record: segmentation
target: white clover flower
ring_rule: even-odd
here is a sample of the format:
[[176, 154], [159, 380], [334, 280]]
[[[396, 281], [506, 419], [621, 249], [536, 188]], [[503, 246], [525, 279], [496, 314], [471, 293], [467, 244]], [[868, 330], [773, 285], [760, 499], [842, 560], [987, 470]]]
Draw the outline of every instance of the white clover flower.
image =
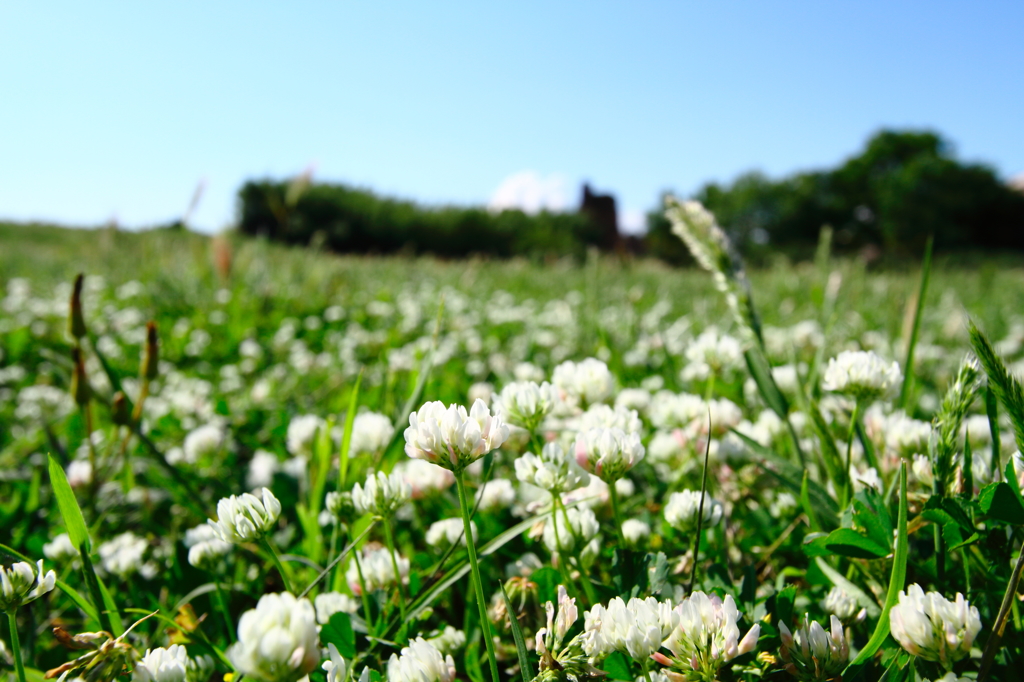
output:
[[466, 640], [466, 634], [461, 630], [457, 629], [450, 625], [446, 625], [443, 631], [437, 635], [429, 638], [426, 641], [433, 646], [443, 655], [451, 654], [462, 648], [465, 644]]
[[471, 385], [467, 393], [467, 398], [469, 403], [473, 403], [477, 400], [481, 400], [485, 403], [490, 403], [494, 396], [494, 386], [488, 382], [476, 382]]
[[579, 466], [574, 458], [568, 457], [559, 444], [553, 442], [545, 445], [540, 455], [525, 453], [513, 462], [518, 480], [538, 487], [556, 494], [572, 490], [589, 482], [590, 475]]
[[321, 667], [326, 673], [326, 678], [327, 682], [345, 682], [348, 672], [348, 662], [342, 657], [333, 643], [328, 643], [328, 659], [322, 663]]
[[184, 441], [182, 449], [183, 453], [183, 461], [189, 464], [195, 464], [200, 458], [215, 454], [223, 445], [225, 438], [224, 430], [220, 424], [214, 422], [203, 425], [189, 432]]
[[640, 433], [643, 429], [643, 424], [638, 414], [635, 410], [617, 406], [613, 407], [603, 404], [596, 404], [589, 407], [579, 418], [578, 431], [587, 431], [597, 428], [611, 429], [616, 428], [628, 433]]
[[317, 415], [307, 414], [296, 416], [291, 419], [287, 429], [286, 442], [288, 452], [295, 456], [309, 456], [312, 452], [314, 438], [317, 432], [323, 430], [326, 426], [326, 422]]
[[899, 601], [890, 611], [891, 634], [906, 651], [925, 660], [939, 662], [948, 670], [956, 662], [969, 655], [974, 640], [982, 627], [978, 608], [969, 605], [961, 593], [957, 593], [954, 601], [947, 600], [938, 592], [925, 593], [919, 584], [913, 584], [899, 594]]
[[651, 393], [647, 390], [643, 388], [627, 388], [620, 391], [616, 397], [614, 403], [617, 408], [619, 407], [640, 412], [645, 412], [651, 403]]
[[455, 480], [454, 476], [450, 470], [421, 459], [407, 459], [396, 464], [393, 470], [401, 472], [406, 482], [412, 486], [412, 499], [420, 499], [434, 492], [446, 490], [454, 484]]
[[208, 520], [209, 524], [216, 529], [223, 540], [236, 544], [258, 540], [265, 536], [276, 522], [281, 512], [281, 504], [268, 488], [262, 488], [260, 499], [249, 493], [220, 499], [217, 508], [218, 517], [216, 521]]
[[453, 682], [456, 674], [454, 660], [451, 655], [444, 656], [432, 645], [420, 636], [409, 642], [409, 646], [402, 648], [400, 655], [392, 654], [387, 665], [387, 682]]
[[[425, 541], [430, 547], [449, 547], [457, 542], [461, 545], [466, 546], [463, 522], [461, 518], [450, 518], [434, 522], [426, 532]], [[474, 541], [477, 537], [476, 523], [471, 521], [471, 525]]]
[[824, 374], [822, 388], [827, 391], [848, 395], [859, 401], [892, 400], [899, 394], [903, 375], [897, 362], [887, 363], [872, 351], [844, 351], [830, 360]]
[[933, 488], [934, 478], [931, 459], [927, 456], [918, 454], [913, 456], [913, 461], [911, 467], [913, 473], [915, 477], [921, 484], [929, 489]]
[[516, 492], [511, 481], [504, 478], [495, 478], [483, 483], [475, 496], [475, 500], [478, 504], [480, 510], [492, 512], [510, 507], [516, 499]]
[[[686, 532], [696, 530], [698, 513], [700, 509], [701, 491], [685, 490], [680, 492], [672, 493], [664, 509], [665, 519], [670, 525], [678, 530]], [[705, 494], [703, 509], [703, 515], [702, 528], [706, 529], [717, 525], [722, 521], [724, 514], [724, 507], [720, 502]]]
[[[384, 589], [396, 583], [394, 569], [390, 552], [385, 548], [364, 551], [360, 563], [365, 584], [368, 591]], [[346, 578], [354, 594], [361, 594], [361, 586], [359, 580], [358, 567], [353, 560], [346, 572]], [[397, 564], [403, 583], [408, 574], [410, 566], [410, 560], [396, 553]]]
[[737, 656], [754, 650], [760, 633], [760, 625], [755, 623], [741, 640], [738, 621], [741, 616], [731, 595], [727, 595], [723, 601], [716, 595], [707, 595], [700, 591], [695, 591], [675, 608], [679, 617], [678, 624], [664, 641], [664, 646], [673, 653], [672, 665], [685, 671], [694, 673], [704, 680], [715, 680], [720, 667]]
[[677, 394], [663, 389], [655, 394], [648, 409], [649, 418], [654, 426], [662, 430], [689, 429], [694, 422], [699, 419], [706, 423], [707, 417], [707, 408], [703, 399], [699, 396], [686, 393]]
[[260, 598], [255, 609], [248, 610], [242, 615], [238, 625], [238, 641], [228, 649], [227, 656], [239, 671], [250, 677], [263, 682], [296, 682], [317, 667], [320, 651], [314, 608], [308, 599], [297, 599], [289, 592], [266, 594]]
[[539, 384], [532, 381], [521, 381], [508, 384], [494, 400], [496, 411], [511, 424], [533, 431], [553, 409], [558, 401], [558, 394], [552, 385], [547, 382]]
[[34, 566], [27, 562], [18, 562], [6, 567], [0, 565], [0, 611], [12, 611], [24, 605], [53, 590], [56, 582], [56, 573], [52, 570], [44, 573], [42, 559]]
[[100, 544], [97, 550], [101, 560], [101, 565], [106, 572], [125, 578], [143, 568], [143, 556], [149, 545], [146, 540], [126, 531], [107, 542]]
[[866, 608], [861, 606], [859, 602], [837, 585], [829, 591], [822, 605], [825, 610], [840, 619], [840, 621], [848, 624], [862, 621], [866, 618], [867, 612]]
[[580, 362], [566, 361], [555, 367], [552, 377], [552, 383], [559, 392], [561, 399], [571, 406], [584, 408], [595, 403], [605, 402], [614, 393], [614, 377], [604, 362], [594, 358], [587, 358]]
[[185, 647], [177, 643], [167, 648], [159, 648], [148, 650], [142, 658], [135, 666], [133, 678], [134, 682], [186, 682], [188, 662], [188, 656]]
[[910, 418], [901, 411], [888, 416], [883, 423], [885, 445], [887, 450], [902, 457], [908, 457], [912, 455], [926, 453], [932, 428], [930, 423]]
[[622, 524], [622, 533], [624, 538], [629, 544], [634, 545], [638, 544], [642, 539], [646, 538], [650, 535], [651, 531], [650, 525], [638, 519], [627, 519]]
[[645, 450], [637, 433], [626, 433], [620, 429], [603, 429], [599, 428], [580, 433], [574, 445], [574, 452], [577, 463], [583, 468], [607, 483], [612, 483], [622, 477], [636, 464], [644, 458]]
[[186, 531], [184, 543], [189, 549], [188, 562], [194, 567], [206, 570], [211, 570], [217, 567], [223, 557], [227, 555], [232, 549], [232, 544], [222, 539], [218, 531], [208, 524], [203, 524]]
[[792, 633], [783, 621], [779, 623], [782, 646], [780, 652], [782, 658], [786, 663], [786, 669], [800, 680], [813, 681], [831, 679], [841, 674], [849, 658], [849, 649], [840, 620], [833, 614], [830, 619], [831, 629], [827, 632], [817, 621], [811, 622], [806, 614], [804, 621], [796, 633]]
[[[595, 513], [588, 507], [574, 507], [553, 512], [554, 520], [546, 519], [542, 535], [544, 544], [550, 552], [555, 553], [561, 550], [570, 553], [578, 550], [584, 563], [596, 556], [600, 548], [598, 533], [600, 529]], [[568, 525], [565, 523], [568, 516]]]
[[395, 431], [390, 419], [385, 415], [374, 412], [364, 412], [357, 415], [353, 420], [350, 447], [350, 452], [354, 454], [378, 454], [390, 443]]
[[412, 413], [409, 418], [410, 426], [405, 430], [406, 452], [412, 458], [425, 460], [459, 473], [468, 466], [505, 442], [509, 435], [509, 429], [498, 415], [492, 415], [485, 404], [478, 399], [468, 413], [463, 406], [453, 404], [447, 408], [439, 401], [429, 402], [423, 405], [420, 410]]
[[62, 562], [76, 559], [80, 556], [80, 552], [72, 543], [68, 533], [61, 533], [43, 546], [43, 553], [46, 558], [56, 562]]
[[720, 334], [715, 326], [708, 328], [692, 341], [687, 348], [685, 353], [688, 363], [681, 374], [684, 381], [705, 380], [713, 374], [717, 376], [727, 376], [744, 365], [743, 347], [738, 339], [726, 334]]
[[400, 472], [393, 472], [389, 475], [382, 472], [368, 474], [365, 485], [355, 484], [352, 491], [352, 502], [358, 514], [371, 514], [378, 517], [387, 518], [391, 516], [411, 498], [412, 486], [407, 483]]
[[277, 456], [274, 454], [265, 450], [257, 450], [254, 454], [249, 464], [246, 479], [246, 483], [249, 488], [253, 489], [270, 486], [272, 484], [274, 474], [281, 470], [281, 465]]
[[350, 596], [339, 592], [326, 592], [315, 597], [314, 602], [317, 622], [322, 625], [327, 623], [335, 613], [342, 612], [351, 614], [356, 612], [359, 608], [360, 604], [358, 600], [354, 599]]
[[619, 596], [610, 600], [607, 607], [598, 604], [585, 614], [585, 626], [581, 642], [584, 652], [591, 657], [601, 657], [616, 651], [620, 651], [639, 661], [644, 661], [660, 649], [664, 640], [672, 633], [679, 622], [679, 615], [672, 607], [671, 602], [660, 602], [652, 596], [645, 599], [632, 598], [626, 603]]
[[74, 459], [67, 466], [66, 473], [69, 484], [74, 488], [88, 485], [92, 483], [93, 475], [92, 467], [90, 461], [86, 459]]

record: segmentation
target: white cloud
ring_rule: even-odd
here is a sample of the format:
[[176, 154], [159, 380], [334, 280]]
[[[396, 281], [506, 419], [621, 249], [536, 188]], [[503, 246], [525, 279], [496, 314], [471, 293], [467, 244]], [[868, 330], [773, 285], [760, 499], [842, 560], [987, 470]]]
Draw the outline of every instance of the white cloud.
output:
[[552, 174], [545, 177], [533, 170], [524, 170], [506, 177], [492, 195], [487, 207], [492, 211], [500, 211], [506, 209], [520, 209], [529, 214], [534, 214], [546, 209], [550, 211], [564, 211], [568, 205], [567, 179], [559, 174]]

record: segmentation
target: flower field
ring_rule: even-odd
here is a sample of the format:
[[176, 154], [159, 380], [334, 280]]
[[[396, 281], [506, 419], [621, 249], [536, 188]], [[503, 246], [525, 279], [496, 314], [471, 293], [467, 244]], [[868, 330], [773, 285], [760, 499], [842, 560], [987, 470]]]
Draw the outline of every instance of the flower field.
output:
[[703, 269], [673, 270], [659, 264], [591, 255], [585, 263], [338, 257], [235, 237], [209, 238], [171, 230], [139, 234], [0, 226], [0, 608], [0, 673], [18, 679], [315, 682], [406, 682], [776, 680], [1013, 680], [1024, 649], [1018, 590], [1024, 522], [1024, 392], [1016, 376], [1024, 361], [1024, 271], [1009, 267], [916, 266], [911, 270], [870, 272], [858, 261], [831, 258], [826, 238], [814, 262], [745, 272], [712, 218], [698, 204], [674, 204], [667, 216]]

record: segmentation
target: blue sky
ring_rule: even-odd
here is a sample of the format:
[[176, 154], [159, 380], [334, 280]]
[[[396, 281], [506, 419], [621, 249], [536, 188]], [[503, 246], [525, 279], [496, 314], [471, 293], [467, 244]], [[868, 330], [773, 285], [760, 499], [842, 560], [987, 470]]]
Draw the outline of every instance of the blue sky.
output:
[[475, 2], [471, 3], [231, 2], [48, 3], [0, 1], [0, 218], [39, 219], [91, 226], [115, 218], [128, 228], [150, 225], [181, 215], [200, 180], [206, 189], [192, 222], [202, 230], [219, 230], [233, 219], [235, 193], [245, 178], [290, 176], [312, 166], [316, 180], [346, 182], [426, 203], [514, 203], [574, 207], [582, 180], [616, 195], [629, 224], [654, 205], [663, 189], [689, 193], [708, 180], [727, 181], [750, 168], [776, 175], [833, 165], [854, 152], [879, 127], [930, 127], [950, 137], [961, 159], [989, 163], [1005, 178], [1024, 173], [1024, 4], [1017, 2]]

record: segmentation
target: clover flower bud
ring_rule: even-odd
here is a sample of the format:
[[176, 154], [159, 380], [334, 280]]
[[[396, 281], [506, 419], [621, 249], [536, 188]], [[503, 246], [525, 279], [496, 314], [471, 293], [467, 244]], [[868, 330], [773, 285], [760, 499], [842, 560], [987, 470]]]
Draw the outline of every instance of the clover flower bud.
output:
[[369, 474], [364, 485], [355, 484], [352, 491], [352, 500], [355, 510], [360, 514], [370, 514], [382, 518], [388, 518], [411, 498], [412, 487], [404, 479], [400, 472], [393, 472], [389, 475], [382, 472]]
[[911, 584], [906, 591], [899, 592], [899, 601], [890, 611], [890, 624], [892, 636], [908, 652], [923, 659], [940, 663], [947, 671], [956, 662], [969, 655], [971, 647], [981, 628], [980, 615], [977, 608], [969, 605], [961, 593], [957, 593], [954, 601], [947, 600], [938, 592], [925, 593], [919, 584]]
[[238, 625], [238, 641], [228, 649], [227, 656], [239, 671], [250, 677], [263, 682], [296, 682], [316, 668], [320, 651], [314, 608], [308, 599], [297, 599], [289, 592], [276, 594], [266, 594], [260, 598], [255, 609], [248, 610], [242, 615]]
[[455, 472], [460, 472], [468, 466], [505, 442], [509, 435], [509, 428], [498, 415], [492, 415], [483, 401], [477, 400], [468, 413], [463, 406], [454, 404], [446, 408], [443, 403], [437, 401], [425, 403], [421, 409], [410, 414], [409, 421], [410, 426], [405, 430], [406, 452], [412, 458], [425, 460]]
[[232, 550], [232, 544], [222, 539], [218, 531], [208, 524], [203, 524], [186, 531], [184, 542], [189, 549], [188, 562], [194, 567], [204, 570], [212, 570], [218, 566], [222, 558]]
[[574, 446], [575, 457], [578, 465], [607, 483], [612, 484], [644, 458], [645, 450], [637, 433], [626, 433], [618, 428], [605, 429], [597, 428], [579, 434]]
[[553, 513], [553, 519], [548, 519], [544, 525], [542, 538], [545, 545], [551, 553], [563, 551], [570, 553], [580, 551], [584, 563], [596, 556], [599, 546], [598, 536], [599, 526], [595, 513], [588, 507], [574, 507]]
[[179, 644], [174, 644], [167, 648], [162, 647], [148, 650], [139, 662], [135, 666], [133, 678], [133, 682], [186, 682], [188, 662], [188, 656], [185, 647]]
[[575, 489], [588, 483], [590, 475], [579, 466], [574, 458], [568, 457], [560, 445], [554, 442], [545, 444], [540, 455], [525, 453], [513, 462], [518, 480], [549, 491], [555, 494]]
[[148, 321], [147, 327], [146, 343], [143, 358], [140, 369], [140, 374], [144, 379], [151, 380], [156, 379], [158, 375], [159, 357], [159, 340], [155, 321]]
[[503, 478], [493, 478], [483, 483], [476, 493], [475, 500], [480, 510], [491, 512], [507, 508], [512, 505], [516, 497], [516, 492], [510, 480]]
[[454, 660], [451, 655], [444, 656], [432, 645], [420, 636], [409, 643], [407, 647], [402, 648], [400, 655], [392, 654], [387, 665], [387, 676], [388, 682], [452, 682], [455, 677], [455, 669]]
[[376, 454], [384, 450], [391, 441], [395, 431], [390, 419], [385, 415], [374, 412], [364, 412], [357, 415], [353, 420], [350, 444], [350, 454]]
[[[701, 491], [685, 490], [670, 495], [669, 499], [664, 509], [665, 519], [670, 525], [678, 530], [685, 532], [696, 530], [698, 514], [700, 510]], [[722, 521], [724, 514], [724, 508], [721, 502], [712, 498], [705, 493], [703, 508], [703, 515], [702, 528], [709, 528], [717, 525]]]
[[258, 540], [265, 536], [271, 529], [281, 513], [281, 504], [268, 488], [262, 488], [260, 499], [249, 493], [220, 499], [217, 506], [218, 520], [207, 520], [210, 525], [216, 529], [223, 540], [236, 544]]
[[360, 606], [359, 602], [348, 595], [337, 592], [328, 592], [318, 595], [314, 600], [317, 622], [322, 625], [326, 624], [335, 613], [342, 612], [351, 614], [356, 612]]
[[806, 681], [830, 680], [841, 674], [849, 658], [849, 649], [840, 620], [833, 614], [830, 619], [831, 631], [826, 631], [817, 621], [811, 622], [805, 613], [804, 623], [795, 633], [791, 632], [784, 622], [779, 623], [782, 645], [780, 652], [782, 658], [786, 663], [786, 669], [798, 679]]
[[443, 631], [438, 634], [427, 639], [426, 641], [439, 651], [443, 655], [448, 655], [453, 653], [460, 649], [465, 645], [466, 639], [465, 633], [461, 630], [457, 629], [450, 625], [446, 625]]
[[[466, 545], [463, 521], [459, 518], [450, 518], [438, 521], [432, 524], [426, 532], [425, 541], [429, 546], [446, 548], [458, 543], [462, 546]], [[471, 525], [474, 541], [477, 537], [476, 523], [471, 521]]]
[[325, 508], [336, 518], [343, 520], [347, 519], [355, 510], [351, 492], [345, 491], [332, 491], [327, 493], [325, 503]]
[[333, 643], [328, 643], [328, 649], [329, 659], [323, 662], [321, 667], [326, 673], [326, 678], [327, 682], [345, 682], [348, 671], [348, 662], [342, 657]]
[[833, 587], [826, 596], [822, 605], [825, 610], [839, 618], [841, 622], [849, 624], [862, 621], [866, 618], [867, 610], [852, 596], [839, 587]]
[[77, 341], [87, 335], [87, 329], [83, 313], [81, 301], [81, 296], [84, 278], [83, 274], [79, 273], [75, 279], [69, 305], [68, 332], [71, 337]]
[[539, 384], [532, 381], [508, 383], [494, 400], [496, 411], [511, 424], [533, 432], [558, 402], [558, 395], [554, 387], [547, 382]]
[[43, 561], [39, 560], [35, 566], [27, 562], [18, 562], [6, 567], [0, 565], [0, 611], [12, 611], [53, 590], [56, 582], [56, 575], [53, 570], [43, 573]]
[[122, 426], [130, 426], [132, 423], [132, 417], [131, 410], [126, 396], [122, 391], [118, 391], [113, 394], [111, 405], [111, 420], [115, 425]]
[[[346, 572], [346, 578], [352, 591], [356, 594], [361, 594], [362, 586], [359, 581], [359, 565], [362, 569], [363, 582], [369, 592], [386, 588], [396, 583], [396, 578], [390, 552], [385, 548], [378, 549], [367, 549], [363, 553], [358, 566], [353, 560]], [[400, 578], [404, 583], [410, 567], [410, 560], [400, 555], [396, 555]]]
[[848, 395], [859, 401], [891, 400], [897, 396], [902, 382], [902, 375], [898, 362], [887, 363], [872, 351], [842, 351], [838, 356], [831, 358], [825, 371], [822, 388], [827, 391]]
[[594, 358], [587, 358], [580, 362], [566, 361], [555, 367], [552, 377], [552, 383], [558, 391], [562, 400], [571, 406], [584, 408], [595, 403], [605, 402], [614, 392], [614, 377], [604, 362]]
[[638, 519], [628, 519], [622, 523], [621, 529], [624, 539], [631, 545], [637, 545], [642, 539], [646, 538], [650, 535], [651, 531], [650, 525]]
[[664, 641], [664, 646], [674, 655], [669, 661], [671, 665], [698, 679], [707, 680], [717, 679], [718, 670], [725, 663], [738, 656], [754, 650], [760, 633], [760, 625], [755, 623], [741, 640], [738, 621], [742, 615], [737, 609], [733, 597], [727, 594], [724, 600], [715, 595], [708, 595], [700, 591], [695, 591], [674, 609], [679, 615], [678, 624]]
[[286, 443], [288, 452], [295, 456], [307, 456], [312, 452], [313, 442], [316, 433], [326, 427], [326, 422], [318, 416], [309, 414], [295, 416], [291, 419], [287, 428]]

